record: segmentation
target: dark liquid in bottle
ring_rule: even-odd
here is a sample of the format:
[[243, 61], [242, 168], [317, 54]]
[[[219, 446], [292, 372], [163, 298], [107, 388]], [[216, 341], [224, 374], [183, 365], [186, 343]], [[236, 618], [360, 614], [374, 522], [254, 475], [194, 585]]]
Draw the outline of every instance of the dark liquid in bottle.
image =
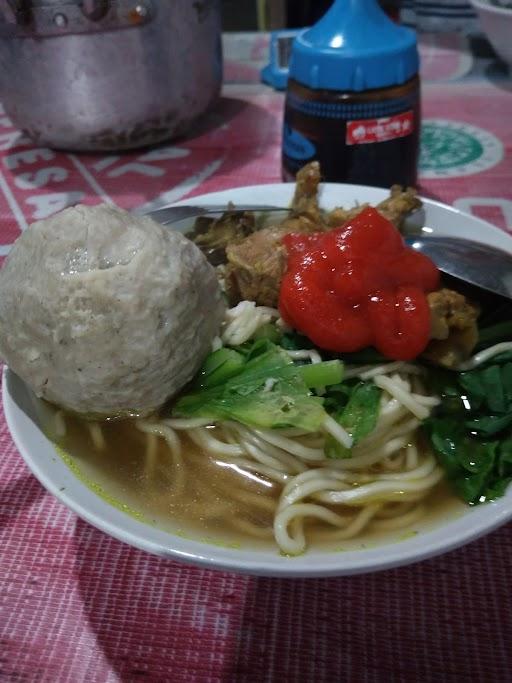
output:
[[327, 181], [370, 185], [389, 187], [393, 184], [412, 186], [416, 185], [420, 127], [420, 99], [419, 78], [415, 76], [402, 85], [360, 92], [340, 92], [310, 89], [291, 79], [288, 84], [284, 120], [282, 162], [284, 179], [291, 180], [300, 168], [310, 161], [316, 160], [320, 162], [323, 178]]

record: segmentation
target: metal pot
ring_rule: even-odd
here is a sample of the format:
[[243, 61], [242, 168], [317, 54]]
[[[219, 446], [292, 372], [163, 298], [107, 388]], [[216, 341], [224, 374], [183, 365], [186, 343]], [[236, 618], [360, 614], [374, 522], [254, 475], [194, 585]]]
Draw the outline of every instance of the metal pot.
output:
[[78, 150], [119, 150], [152, 144], [184, 133], [196, 119], [212, 105], [218, 96], [222, 79], [221, 22], [219, 0], [0, 0], [0, 100], [12, 122], [42, 146]]

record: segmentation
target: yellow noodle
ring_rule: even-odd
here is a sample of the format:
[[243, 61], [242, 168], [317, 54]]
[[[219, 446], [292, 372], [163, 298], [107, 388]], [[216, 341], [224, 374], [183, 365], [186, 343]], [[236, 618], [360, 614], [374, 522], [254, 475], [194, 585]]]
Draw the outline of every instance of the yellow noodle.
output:
[[103, 433], [102, 429], [99, 423], [95, 422], [87, 422], [87, 426], [93, 445], [96, 450], [101, 451], [105, 450], [106, 446], [106, 442]]

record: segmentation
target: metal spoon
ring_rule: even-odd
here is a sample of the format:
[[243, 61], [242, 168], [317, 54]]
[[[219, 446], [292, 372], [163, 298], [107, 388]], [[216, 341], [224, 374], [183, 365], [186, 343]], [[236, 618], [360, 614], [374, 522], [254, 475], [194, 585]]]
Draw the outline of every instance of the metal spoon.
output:
[[[432, 235], [419, 234], [406, 238], [406, 243], [414, 249], [430, 257], [441, 271], [455, 278], [512, 300], [512, 254], [485, 244], [465, 239]], [[231, 209], [212, 205], [203, 206], [174, 206], [161, 208], [146, 214], [156, 221], [165, 225], [186, 219], [209, 214], [220, 214]], [[253, 205], [247, 204], [234, 206], [233, 211], [286, 212], [291, 209], [269, 205]]]
[[441, 271], [453, 277], [512, 300], [512, 254], [488, 245], [471, 240], [433, 235], [423, 236], [406, 237], [406, 243], [412, 248], [430, 257]]

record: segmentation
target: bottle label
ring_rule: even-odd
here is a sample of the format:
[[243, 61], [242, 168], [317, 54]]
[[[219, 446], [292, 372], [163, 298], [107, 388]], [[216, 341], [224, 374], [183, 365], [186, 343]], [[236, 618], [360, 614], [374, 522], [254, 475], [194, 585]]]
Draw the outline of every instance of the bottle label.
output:
[[346, 125], [346, 144], [350, 145], [365, 144], [383, 142], [410, 135], [414, 129], [414, 118], [413, 111], [411, 110], [393, 116], [373, 119], [361, 119], [348, 121]]

